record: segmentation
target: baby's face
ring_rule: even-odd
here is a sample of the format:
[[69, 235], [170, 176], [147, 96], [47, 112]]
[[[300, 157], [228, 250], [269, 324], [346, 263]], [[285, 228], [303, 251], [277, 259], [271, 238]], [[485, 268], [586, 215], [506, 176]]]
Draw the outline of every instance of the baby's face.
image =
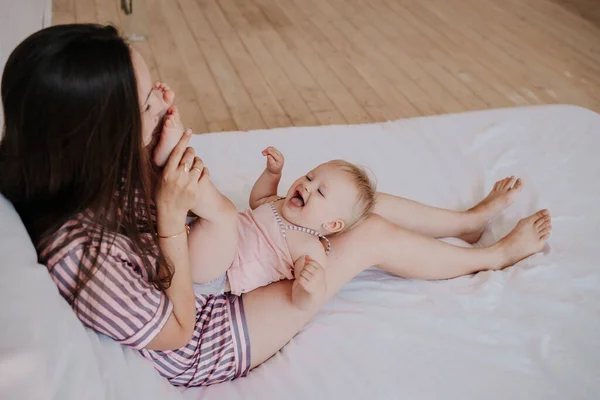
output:
[[345, 223], [351, 219], [355, 202], [358, 196], [358, 190], [354, 184], [350, 175], [339, 167], [326, 163], [320, 165], [304, 176], [296, 180], [289, 189], [282, 210], [283, 217], [293, 224], [313, 229], [325, 235], [333, 233], [342, 229]]

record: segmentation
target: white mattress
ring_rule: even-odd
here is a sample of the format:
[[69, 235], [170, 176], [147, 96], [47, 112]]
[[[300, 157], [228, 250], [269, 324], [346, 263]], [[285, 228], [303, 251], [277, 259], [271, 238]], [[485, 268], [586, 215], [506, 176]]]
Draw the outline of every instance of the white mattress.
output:
[[489, 244], [503, 236], [523, 217], [545, 206], [552, 210], [554, 231], [544, 252], [500, 272], [489, 272], [441, 282], [413, 281], [393, 277], [372, 268], [352, 281], [320, 312], [313, 322], [280, 352], [244, 379], [207, 388], [185, 389], [185, 399], [454, 399], [475, 398], [498, 399], [600, 399], [600, 266], [598, 244], [600, 237], [600, 160], [600, 116], [588, 110], [570, 106], [545, 106], [532, 108], [509, 109], [414, 119], [372, 125], [295, 128], [198, 136], [191, 140], [211, 171], [216, 184], [242, 208], [246, 208], [249, 190], [265, 164], [259, 152], [267, 145], [276, 145], [287, 157], [282, 192], [293, 179], [321, 161], [339, 157], [368, 166], [377, 175], [380, 190], [443, 207], [465, 209], [484, 196], [496, 180], [513, 174], [523, 178], [526, 186], [515, 206], [492, 222], [482, 241]]
[[270, 131], [199, 136], [191, 140], [203, 156], [218, 186], [242, 208], [246, 207], [249, 190], [265, 164], [259, 152], [267, 145], [276, 145], [288, 156], [283, 187], [320, 161], [341, 157], [369, 166], [378, 177], [380, 189], [439, 206], [464, 209], [483, 197], [497, 179], [513, 174], [523, 177], [526, 186], [515, 206], [494, 221], [482, 239], [488, 244], [508, 233], [518, 219], [544, 207], [552, 209], [554, 232], [544, 252], [501, 272], [491, 272], [440, 282], [408, 281], [371, 269], [347, 285], [287, 347], [245, 378], [207, 388], [194, 388], [181, 391], [170, 386], [138, 353], [84, 328], [60, 296], [45, 267], [38, 265], [34, 249], [15, 211], [0, 197], [0, 399], [142, 399], [146, 400], [321, 399], [600, 399], [600, 256], [597, 246], [600, 235], [600, 159], [600, 115], [573, 106], [548, 106], [431, 117], [372, 125], [282, 129]]

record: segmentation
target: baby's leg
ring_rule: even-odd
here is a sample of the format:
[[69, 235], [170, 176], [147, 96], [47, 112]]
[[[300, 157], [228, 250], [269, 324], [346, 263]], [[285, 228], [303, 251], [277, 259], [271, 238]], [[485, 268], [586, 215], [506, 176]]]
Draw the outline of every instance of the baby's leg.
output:
[[514, 177], [510, 177], [497, 182], [488, 196], [474, 207], [466, 211], [455, 211], [437, 208], [399, 197], [383, 193], [378, 193], [375, 213], [382, 216], [397, 225], [416, 232], [426, 236], [437, 238], [444, 237], [458, 237], [470, 243], [474, 243], [478, 241], [485, 227], [490, 220], [514, 203], [523, 186], [521, 180]]
[[209, 213], [205, 213], [190, 225], [191, 229], [188, 239], [188, 244], [192, 269], [192, 278], [195, 283], [207, 283], [221, 276], [231, 265], [237, 253], [238, 237], [238, 213], [231, 201], [217, 192], [221, 198], [214, 203], [221, 203]]

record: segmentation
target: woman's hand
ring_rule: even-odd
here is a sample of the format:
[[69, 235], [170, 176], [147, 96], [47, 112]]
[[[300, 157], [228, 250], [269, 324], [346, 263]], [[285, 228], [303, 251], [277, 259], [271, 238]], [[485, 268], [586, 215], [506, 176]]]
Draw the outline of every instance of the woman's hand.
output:
[[202, 174], [204, 167], [202, 160], [195, 156], [195, 151], [188, 145], [192, 132], [187, 129], [171, 153], [159, 179], [155, 201], [157, 209], [157, 232], [159, 236], [159, 244], [165, 256], [170, 262], [174, 269], [171, 285], [164, 292], [173, 305], [172, 314], [160, 332], [146, 348], [161, 350], [172, 350], [184, 346], [190, 341], [193, 334], [196, 320], [195, 298], [191, 273], [190, 256], [185, 226], [187, 213], [194, 205], [199, 197], [201, 188], [198, 182]]
[[171, 153], [163, 170], [157, 186], [156, 201], [158, 219], [158, 235], [165, 236], [176, 234], [183, 229], [188, 211], [197, 204], [201, 191], [199, 181], [204, 170], [204, 165], [201, 159], [195, 155], [194, 149], [187, 146], [193, 132], [188, 128]]
[[274, 147], [270, 146], [263, 150], [262, 155], [267, 157], [267, 171], [274, 175], [281, 175], [284, 164], [284, 156], [279, 150]]

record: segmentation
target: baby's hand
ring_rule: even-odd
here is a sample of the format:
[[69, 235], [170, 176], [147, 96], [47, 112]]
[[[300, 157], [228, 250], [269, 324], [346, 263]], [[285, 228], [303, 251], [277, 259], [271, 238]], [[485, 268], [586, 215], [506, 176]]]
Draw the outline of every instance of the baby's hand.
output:
[[275, 175], [281, 175], [284, 164], [284, 156], [279, 150], [274, 147], [270, 146], [263, 150], [262, 155], [267, 157], [267, 170], [271, 173]]
[[327, 292], [325, 271], [321, 264], [308, 256], [305, 256], [303, 267], [301, 260], [295, 263], [295, 279], [292, 288], [292, 302], [298, 309], [307, 310], [319, 303]]

